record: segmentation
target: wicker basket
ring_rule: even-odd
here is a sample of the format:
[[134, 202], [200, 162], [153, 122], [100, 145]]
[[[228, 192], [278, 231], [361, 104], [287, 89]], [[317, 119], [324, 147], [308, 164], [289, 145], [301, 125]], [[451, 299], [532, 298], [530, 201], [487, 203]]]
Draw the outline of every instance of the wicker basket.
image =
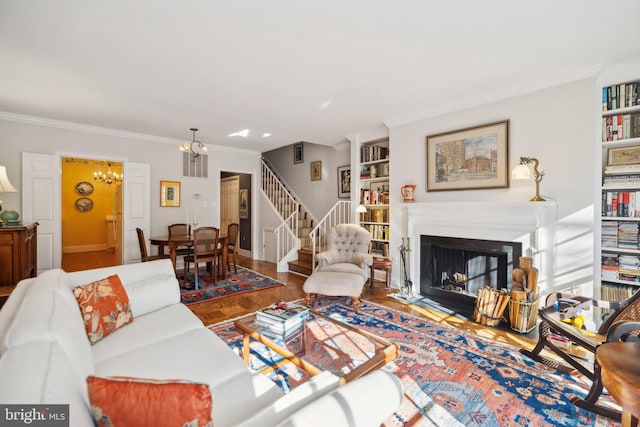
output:
[[501, 323], [502, 316], [510, 299], [510, 295], [507, 293], [499, 291], [487, 286], [483, 288], [479, 289], [473, 316], [475, 322], [489, 326], [496, 326]]

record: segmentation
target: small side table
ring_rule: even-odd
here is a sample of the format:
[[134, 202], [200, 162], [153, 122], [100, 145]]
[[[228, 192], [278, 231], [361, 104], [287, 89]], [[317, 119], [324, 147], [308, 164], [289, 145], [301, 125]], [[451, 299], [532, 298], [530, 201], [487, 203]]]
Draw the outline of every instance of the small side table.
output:
[[391, 274], [392, 264], [391, 260], [384, 258], [374, 258], [373, 263], [370, 268], [370, 288], [374, 288], [374, 270], [384, 270], [386, 274], [386, 288], [390, 288]]
[[602, 382], [610, 394], [623, 407], [622, 418], [622, 427], [634, 427], [638, 425], [638, 417], [640, 413], [640, 367], [637, 362], [640, 355], [640, 343], [634, 342], [614, 342], [603, 344], [596, 349], [596, 359], [601, 368]]

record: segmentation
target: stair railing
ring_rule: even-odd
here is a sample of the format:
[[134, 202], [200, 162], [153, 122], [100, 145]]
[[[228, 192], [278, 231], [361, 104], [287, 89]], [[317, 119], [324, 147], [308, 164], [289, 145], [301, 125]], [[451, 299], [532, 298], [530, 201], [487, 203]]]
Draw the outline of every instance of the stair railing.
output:
[[299, 246], [298, 233], [298, 216], [299, 204], [293, 196], [287, 189], [273, 172], [267, 163], [262, 158], [261, 163], [261, 188], [263, 192], [282, 219], [281, 223], [274, 231], [276, 242], [276, 251], [278, 271], [286, 271], [286, 261], [295, 254]]
[[326, 215], [319, 222], [311, 231], [309, 236], [311, 241], [312, 251], [312, 271], [315, 271], [315, 255], [326, 248], [326, 234], [334, 225], [345, 223], [352, 223], [354, 214], [353, 203], [352, 201], [338, 201]]

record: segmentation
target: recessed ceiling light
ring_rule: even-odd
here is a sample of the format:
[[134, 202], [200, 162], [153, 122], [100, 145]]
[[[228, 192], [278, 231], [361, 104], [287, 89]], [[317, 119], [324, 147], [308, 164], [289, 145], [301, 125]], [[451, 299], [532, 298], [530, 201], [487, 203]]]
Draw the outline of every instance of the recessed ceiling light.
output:
[[249, 135], [250, 131], [249, 129], [243, 129], [243, 130], [229, 134], [228, 133], [228, 137], [231, 137], [238, 136], [246, 138]]
[[266, 132], [264, 133], [263, 133], [262, 137], [265, 138], [267, 138], [271, 136], [271, 133]]

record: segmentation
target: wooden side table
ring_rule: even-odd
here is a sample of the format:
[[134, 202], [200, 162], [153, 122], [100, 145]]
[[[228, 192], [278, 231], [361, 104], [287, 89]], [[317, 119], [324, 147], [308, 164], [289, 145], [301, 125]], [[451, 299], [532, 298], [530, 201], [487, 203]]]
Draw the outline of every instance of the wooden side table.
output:
[[622, 419], [622, 426], [638, 426], [638, 418], [640, 414], [640, 366], [637, 362], [640, 355], [640, 343], [634, 342], [614, 342], [603, 344], [596, 349], [596, 359], [601, 370], [602, 382], [610, 394], [623, 408]]
[[386, 274], [386, 288], [390, 288], [391, 274], [392, 264], [391, 260], [383, 258], [374, 258], [373, 263], [370, 268], [370, 288], [374, 288], [374, 270], [384, 270]]

